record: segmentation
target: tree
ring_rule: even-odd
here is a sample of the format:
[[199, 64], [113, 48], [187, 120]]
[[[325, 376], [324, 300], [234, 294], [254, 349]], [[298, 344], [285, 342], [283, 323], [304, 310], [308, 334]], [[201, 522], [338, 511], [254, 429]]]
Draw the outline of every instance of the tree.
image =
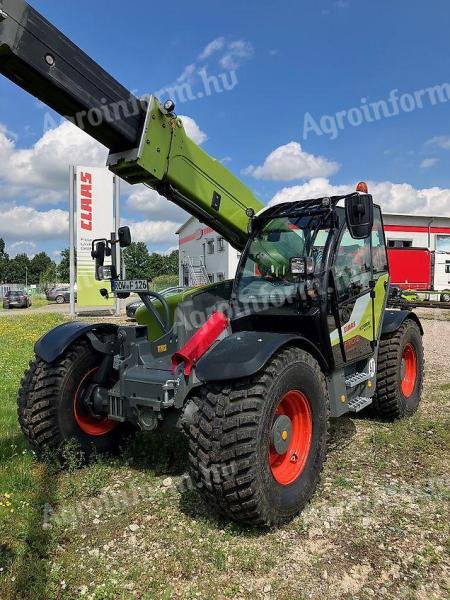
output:
[[151, 278], [157, 277], [161, 275], [165, 274], [165, 257], [160, 254], [154, 252], [150, 255], [149, 262]]
[[172, 275], [178, 275], [179, 267], [179, 251], [174, 249], [169, 255], [165, 257], [166, 261], [166, 265], [165, 274]]
[[45, 271], [52, 261], [48, 255], [44, 252], [40, 252], [33, 257], [30, 262], [30, 266], [28, 276], [28, 284], [38, 284], [40, 280], [41, 274]]
[[146, 244], [143, 242], [132, 242], [130, 246], [124, 250], [123, 257], [127, 279], [142, 278], [151, 278], [150, 257]]
[[16, 283], [25, 284], [27, 277], [27, 270], [30, 271], [30, 260], [26, 254], [22, 253], [23, 254], [18, 254], [13, 258], [9, 260], [7, 275], [7, 279], [9, 283]]
[[4, 238], [0, 238], [0, 283], [6, 282], [8, 275], [9, 256], [5, 250], [5, 243], [3, 239]]
[[57, 268], [55, 262], [52, 260], [43, 273], [41, 273], [39, 284], [40, 284], [41, 290], [45, 292], [55, 286], [57, 282]]
[[[61, 260], [58, 266], [57, 265], [57, 270], [58, 278], [61, 283], [70, 283], [70, 249], [66, 248], [60, 252]], [[75, 270], [77, 261], [76, 250], [75, 252]]]

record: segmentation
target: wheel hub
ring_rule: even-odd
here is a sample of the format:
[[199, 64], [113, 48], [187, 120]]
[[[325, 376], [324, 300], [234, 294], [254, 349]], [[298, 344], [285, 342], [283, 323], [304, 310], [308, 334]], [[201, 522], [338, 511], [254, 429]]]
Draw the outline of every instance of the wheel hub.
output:
[[309, 401], [305, 394], [297, 390], [290, 390], [284, 394], [275, 410], [273, 425], [270, 431], [269, 448], [269, 461], [272, 474], [276, 482], [281, 485], [290, 485], [300, 476], [307, 462], [311, 447], [313, 428], [312, 414]]
[[285, 454], [291, 442], [292, 434], [292, 423], [290, 418], [286, 415], [279, 415], [275, 420], [272, 427], [271, 438], [271, 444], [276, 453], [280, 455]]
[[401, 390], [405, 398], [409, 398], [413, 393], [415, 388], [417, 376], [417, 358], [413, 343], [407, 343], [403, 350], [402, 355], [400, 371], [400, 382]]

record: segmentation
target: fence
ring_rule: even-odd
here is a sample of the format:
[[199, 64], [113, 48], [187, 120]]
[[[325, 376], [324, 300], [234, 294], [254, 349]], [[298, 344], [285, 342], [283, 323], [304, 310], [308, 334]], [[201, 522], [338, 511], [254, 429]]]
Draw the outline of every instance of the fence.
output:
[[24, 283], [7, 283], [5, 284], [0, 284], [0, 298], [3, 298], [8, 291], [27, 290], [28, 293], [32, 295], [41, 293], [45, 293], [40, 289], [40, 287], [35, 285], [26, 287]]

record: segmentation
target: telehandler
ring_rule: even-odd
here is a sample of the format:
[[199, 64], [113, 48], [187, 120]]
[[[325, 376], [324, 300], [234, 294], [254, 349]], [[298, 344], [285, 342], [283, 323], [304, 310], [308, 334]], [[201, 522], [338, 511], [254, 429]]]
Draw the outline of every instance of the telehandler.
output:
[[[381, 211], [362, 182], [347, 195], [295, 201], [265, 208], [242, 182], [188, 138], [172, 101], [138, 100], [23, 0], [0, 1], [0, 72], [83, 129], [110, 149], [108, 167], [129, 183], [145, 183], [217, 231], [242, 253], [235, 279], [197, 289], [166, 299], [151, 291], [147, 280], [123, 280], [112, 248], [131, 244], [130, 230], [123, 226], [109, 238], [93, 242], [96, 278], [108, 281], [102, 293], [124, 297], [136, 290], [145, 304], [137, 313], [138, 326], [70, 321], [48, 332], [35, 345], [35, 357], [23, 379], [18, 397], [18, 414], [23, 433], [38, 451], [57, 448], [73, 437], [86, 454], [115, 451], [124, 433], [131, 428], [152, 431], [174, 416], [189, 439], [190, 476], [207, 503], [223, 515], [238, 522], [260, 526], [278, 526], [294, 517], [313, 496], [326, 456], [330, 419], [371, 406], [377, 417], [391, 421], [413, 414], [422, 394], [424, 364], [421, 321], [409, 310], [387, 310], [389, 271]], [[113, 255], [112, 266], [104, 265], [105, 255]]]

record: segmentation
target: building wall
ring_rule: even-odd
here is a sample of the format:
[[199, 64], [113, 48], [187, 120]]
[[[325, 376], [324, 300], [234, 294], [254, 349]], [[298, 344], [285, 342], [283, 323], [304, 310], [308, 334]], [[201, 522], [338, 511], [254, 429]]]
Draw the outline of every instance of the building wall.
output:
[[225, 279], [233, 278], [237, 267], [237, 252], [218, 234], [209, 227], [201, 224], [197, 219], [192, 218], [177, 231], [179, 237], [180, 285], [185, 285], [183, 268], [182, 267], [185, 260], [189, 257], [195, 264], [204, 263], [211, 282], [215, 282]]
[[408, 242], [413, 247], [427, 248], [432, 251], [450, 251], [450, 217], [431, 217], [415, 215], [388, 214], [383, 215], [387, 242], [389, 247], [389, 241]]

